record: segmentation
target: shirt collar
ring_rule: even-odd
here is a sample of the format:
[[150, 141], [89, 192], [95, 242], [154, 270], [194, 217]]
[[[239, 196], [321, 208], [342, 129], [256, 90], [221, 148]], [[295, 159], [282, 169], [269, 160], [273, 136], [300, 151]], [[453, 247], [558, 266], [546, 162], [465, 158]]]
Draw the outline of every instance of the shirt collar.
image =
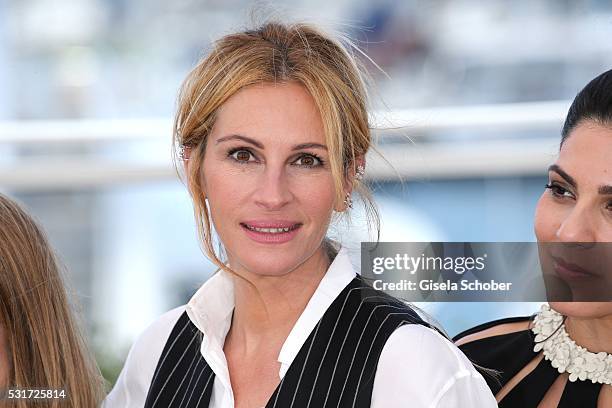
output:
[[[318, 322], [334, 300], [356, 275], [347, 251], [343, 246], [337, 254], [299, 318], [289, 334], [279, 353], [278, 360], [281, 364], [280, 378], [282, 378], [291, 363]], [[234, 307], [234, 293], [233, 280], [227, 271], [220, 270], [204, 283], [187, 304], [186, 311], [191, 321], [208, 339], [208, 343], [222, 349], [231, 324], [231, 318]]]
[[281, 368], [280, 377], [282, 378], [302, 347], [308, 337], [329, 307], [342, 291], [354, 278], [356, 274], [354, 270], [347, 252], [346, 248], [341, 248], [328, 269], [308, 303], [289, 334], [279, 353], [278, 360], [281, 364]]
[[219, 270], [202, 285], [187, 304], [186, 309], [188, 316], [192, 322], [206, 337], [209, 344], [214, 344], [219, 347], [222, 348], [231, 323], [231, 318], [234, 307], [234, 288], [233, 280], [229, 273], [223, 270]]

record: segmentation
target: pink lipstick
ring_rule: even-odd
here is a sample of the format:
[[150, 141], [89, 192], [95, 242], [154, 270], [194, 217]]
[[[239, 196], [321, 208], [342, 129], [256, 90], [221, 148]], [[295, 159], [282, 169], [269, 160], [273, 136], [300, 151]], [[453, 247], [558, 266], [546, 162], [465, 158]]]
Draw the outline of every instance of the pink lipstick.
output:
[[258, 243], [273, 244], [279, 244], [287, 242], [293, 239], [297, 234], [299, 229], [302, 225], [301, 223], [283, 220], [253, 220], [249, 221], [241, 222], [240, 225], [247, 236]]

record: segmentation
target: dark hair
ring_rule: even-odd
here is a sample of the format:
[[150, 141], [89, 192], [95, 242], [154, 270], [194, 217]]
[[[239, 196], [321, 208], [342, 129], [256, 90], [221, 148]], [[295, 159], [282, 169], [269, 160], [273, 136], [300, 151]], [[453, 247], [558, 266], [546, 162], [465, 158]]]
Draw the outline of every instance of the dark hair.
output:
[[612, 70], [608, 70], [592, 80], [578, 93], [569, 109], [562, 131], [561, 147], [570, 134], [582, 121], [590, 120], [602, 125], [607, 125], [612, 124]]

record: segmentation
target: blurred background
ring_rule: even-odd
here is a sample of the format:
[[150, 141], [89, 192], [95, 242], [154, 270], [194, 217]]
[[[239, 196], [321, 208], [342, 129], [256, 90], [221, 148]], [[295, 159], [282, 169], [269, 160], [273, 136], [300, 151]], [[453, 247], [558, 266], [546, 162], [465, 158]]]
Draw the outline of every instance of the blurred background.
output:
[[[273, 15], [303, 20], [346, 32], [387, 74], [371, 69], [375, 85], [372, 91], [372, 113], [380, 150], [392, 166], [374, 155], [368, 158], [367, 174], [383, 218], [382, 241], [533, 241], [532, 222], [535, 204], [547, 181], [546, 168], [556, 158], [562, 121], [572, 98], [592, 77], [612, 67], [612, 2], [603, 0], [457, 1], [432, 0], [380, 1], [364, 0], [256, 2], [241, 0], [207, 1], [113, 0], [0, 0], [0, 191], [20, 201], [41, 222], [66, 267], [68, 279], [82, 306], [88, 334], [106, 378], [114, 382], [133, 339], [160, 314], [185, 302], [214, 270], [199, 249], [190, 200], [171, 163], [171, 125], [177, 91], [184, 76], [210, 47], [211, 40]], [[532, 314], [538, 305], [515, 303], [482, 304], [422, 304], [453, 335], [480, 322], [503, 316]], [[357, 209], [352, 230], [340, 224], [332, 231], [350, 247], [359, 263], [359, 241], [368, 237]]]

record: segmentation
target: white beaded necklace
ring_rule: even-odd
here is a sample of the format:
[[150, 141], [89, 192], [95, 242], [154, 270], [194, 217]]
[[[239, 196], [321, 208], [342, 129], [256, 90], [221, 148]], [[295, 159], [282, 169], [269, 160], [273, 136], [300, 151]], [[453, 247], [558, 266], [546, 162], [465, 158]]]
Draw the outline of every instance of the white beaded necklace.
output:
[[569, 336], [563, 323], [563, 316], [550, 308], [549, 304], [544, 304], [535, 318], [532, 330], [535, 335], [535, 353], [543, 349], [544, 359], [551, 361], [552, 366], [557, 369], [559, 373], [569, 372], [569, 381], [574, 382], [578, 380], [584, 381], [589, 379], [593, 383], [612, 384], [612, 355], [605, 352], [593, 353], [575, 343]]

